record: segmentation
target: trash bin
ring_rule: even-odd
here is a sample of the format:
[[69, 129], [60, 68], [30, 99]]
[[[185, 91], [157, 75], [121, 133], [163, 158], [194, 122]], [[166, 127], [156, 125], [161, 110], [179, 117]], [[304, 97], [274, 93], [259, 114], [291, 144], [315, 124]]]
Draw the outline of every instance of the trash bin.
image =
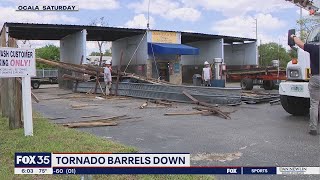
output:
[[214, 87], [225, 87], [225, 80], [219, 80], [215, 79], [211, 81], [211, 85]]
[[202, 82], [202, 76], [199, 74], [194, 74], [193, 77], [193, 86], [201, 86]]

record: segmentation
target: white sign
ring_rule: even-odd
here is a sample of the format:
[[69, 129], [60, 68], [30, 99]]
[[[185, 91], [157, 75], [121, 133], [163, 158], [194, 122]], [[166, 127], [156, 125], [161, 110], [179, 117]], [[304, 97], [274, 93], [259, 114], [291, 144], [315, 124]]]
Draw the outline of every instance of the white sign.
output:
[[36, 68], [35, 55], [35, 51], [34, 49], [14, 48], [2, 48], [4, 47], [0, 48], [0, 77], [29, 77], [36, 76]]

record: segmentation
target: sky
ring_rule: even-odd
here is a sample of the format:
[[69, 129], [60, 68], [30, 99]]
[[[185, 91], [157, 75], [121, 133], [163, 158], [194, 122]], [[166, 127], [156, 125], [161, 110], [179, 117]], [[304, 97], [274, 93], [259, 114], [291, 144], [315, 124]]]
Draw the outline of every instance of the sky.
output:
[[[99, 18], [104, 17], [104, 22], [102, 25], [115, 27], [146, 28], [148, 20], [151, 28], [152, 29], [197, 32], [204, 33], [234, 36], [252, 38], [256, 38], [256, 18], [258, 23], [258, 42], [266, 43], [271, 42], [276, 42], [281, 44], [286, 47], [288, 30], [292, 28], [298, 28], [296, 22], [299, 18], [299, 8], [284, 0], [150, 0], [149, 17], [148, 14], [148, 8], [149, 0], [27, 0], [0, 0], [0, 9], [1, 15], [0, 22], [1, 28], [4, 22], [23, 22], [53, 24], [64, 24], [87, 25], [91, 24]], [[77, 5], [80, 11], [67, 12], [55, 11], [51, 12], [37, 11], [16, 11], [17, 6], [35, 6], [38, 5]], [[59, 41], [29, 41], [28, 44], [33, 48], [37, 48], [49, 44], [59, 45]], [[96, 42], [87, 42], [87, 52], [97, 51], [97, 46]], [[111, 43], [108, 43], [105, 48], [109, 48]], [[307, 15], [308, 12], [304, 11], [302, 15]]]

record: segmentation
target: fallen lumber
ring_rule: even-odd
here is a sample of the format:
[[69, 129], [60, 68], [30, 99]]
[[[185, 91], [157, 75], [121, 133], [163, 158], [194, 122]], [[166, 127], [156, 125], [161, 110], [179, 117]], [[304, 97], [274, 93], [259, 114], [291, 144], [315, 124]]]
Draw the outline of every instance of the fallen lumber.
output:
[[151, 103], [162, 105], [167, 106], [172, 106], [173, 104], [174, 103], [168, 102], [166, 102], [158, 100], [150, 100]]
[[196, 103], [200, 102], [198, 100], [191, 95], [185, 91], [181, 92], [194, 102]]
[[185, 91], [183, 91], [183, 95], [184, 94], [189, 98], [195, 103], [202, 106], [209, 107], [211, 112], [215, 112], [221, 116], [226, 119], [231, 119], [231, 117], [223, 112], [213, 105], [203, 102], [200, 102], [195, 98], [191, 95]]
[[[200, 111], [207, 111], [211, 112], [215, 114], [217, 114], [216, 110], [211, 108], [205, 107], [193, 107], [193, 109]], [[224, 111], [223, 113], [227, 115], [231, 114], [232, 113], [236, 112], [236, 110], [232, 110], [234, 111], [226, 112]]]
[[88, 79], [85, 79], [87, 78], [81, 76], [79, 77], [73, 76], [66, 74], [65, 74], [61, 77], [65, 80], [72, 80], [76, 81], [80, 82], [78, 81], [83, 82], [88, 81]]
[[80, 123], [75, 123], [69, 124], [71, 123], [65, 124], [62, 125], [69, 128], [85, 128], [94, 127], [109, 126], [115, 126], [119, 124], [115, 122], [92, 122], [88, 123], [78, 122]]
[[66, 122], [68, 123], [56, 123], [59, 124], [63, 124], [61, 125], [65, 124], [80, 123], [80, 122], [83, 123], [98, 122], [107, 122], [119, 120], [125, 120], [129, 118], [129, 119], [133, 119], [126, 116], [127, 115], [123, 115], [121, 116], [116, 116], [105, 118], [99, 119], [95, 119], [84, 121]]
[[98, 117], [102, 117], [99, 115], [92, 115], [90, 116], [83, 116], [80, 118], [87, 118]]
[[92, 75], [96, 75], [96, 72], [87, 70], [84, 68], [76, 67], [76, 65], [72, 64], [72, 65], [60, 62], [52, 61], [40, 58], [36, 58], [36, 60], [37, 62], [46, 64], [57, 67], [68, 70], [78, 72], [87, 74]]
[[203, 102], [199, 102], [198, 104], [202, 106], [208, 107], [212, 109], [209, 111], [215, 112], [221, 116], [226, 119], [231, 119], [231, 117], [225, 113], [223, 112], [213, 105]]
[[181, 112], [167, 113], [163, 114], [166, 116], [171, 116], [186, 115], [195, 115], [204, 113], [201, 111], [194, 111], [192, 112]]
[[71, 105], [72, 108], [80, 108], [90, 106], [101, 106], [98, 104], [78, 104], [76, 105]]
[[47, 118], [50, 120], [57, 120], [66, 119], [68, 117], [57, 117], [53, 118]]
[[148, 102], [143, 103], [139, 108], [142, 109], [143, 109], [148, 106]]

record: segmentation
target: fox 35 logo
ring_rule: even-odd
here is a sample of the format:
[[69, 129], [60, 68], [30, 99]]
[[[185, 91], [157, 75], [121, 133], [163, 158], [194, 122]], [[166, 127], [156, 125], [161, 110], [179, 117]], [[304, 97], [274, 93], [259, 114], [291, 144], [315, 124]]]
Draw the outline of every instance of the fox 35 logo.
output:
[[51, 153], [15, 153], [15, 167], [51, 167]]

